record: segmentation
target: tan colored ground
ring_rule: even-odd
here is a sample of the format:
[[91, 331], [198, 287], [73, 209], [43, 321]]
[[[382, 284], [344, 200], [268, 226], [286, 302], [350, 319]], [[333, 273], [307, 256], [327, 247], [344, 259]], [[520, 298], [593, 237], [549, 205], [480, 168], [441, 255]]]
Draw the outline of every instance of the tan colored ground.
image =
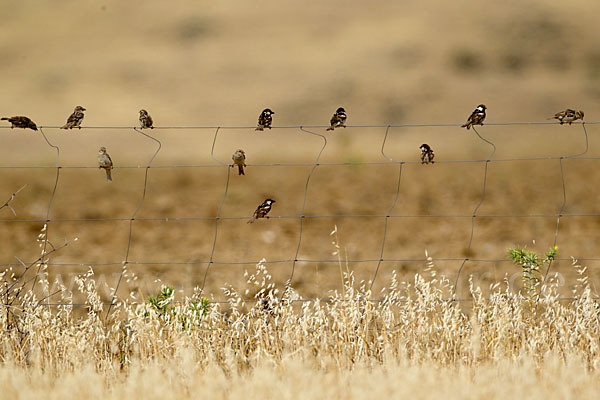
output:
[[[269, 266], [280, 284], [288, 280], [299, 237], [299, 224], [305, 185], [311, 166], [249, 166], [245, 177], [215, 163], [212, 167], [150, 168], [146, 197], [134, 223], [129, 261], [139, 280], [123, 286], [123, 293], [139, 289], [144, 296], [158, 287], [157, 278], [189, 293], [203, 281], [214, 239], [214, 219], [230, 175], [227, 195], [221, 211], [214, 260], [207, 276], [208, 292], [220, 298], [218, 288], [243, 280], [243, 271], [264, 256], [268, 261], [289, 260]], [[484, 163], [453, 163], [451, 159], [484, 159], [489, 154], [486, 145], [459, 128], [444, 128], [438, 133], [392, 130], [386, 146], [386, 154], [412, 162], [403, 166], [398, 200], [390, 215], [384, 252], [385, 259], [414, 260], [382, 263], [375, 290], [389, 283], [391, 270], [398, 270], [405, 279], [423, 268], [426, 249], [441, 271], [454, 279], [467, 250], [471, 227], [471, 213], [481, 198]], [[373, 261], [349, 264], [359, 279], [372, 279], [379, 258], [385, 222], [383, 217], [394, 203], [397, 188], [399, 164], [386, 163], [379, 151], [384, 129], [372, 130], [373, 143], [354, 155], [342, 156], [346, 141], [359, 141], [363, 130], [350, 128], [330, 135], [323, 157], [324, 161], [385, 162], [367, 165], [319, 165], [311, 175], [305, 215], [316, 218], [305, 218], [299, 260], [336, 260], [330, 232], [337, 226], [342, 259]], [[96, 146], [84, 140], [100, 142], [99, 134], [84, 131], [80, 134], [49, 132], [49, 138], [61, 145], [70, 135], [77, 138], [82, 148], [76, 153], [64, 151], [62, 162], [93, 167], [62, 169], [51, 211], [50, 240], [56, 247], [66, 239], [78, 238], [77, 242], [51, 257], [54, 263], [84, 265], [50, 267], [51, 277], [58, 275], [67, 286], [72, 282], [72, 273], [86, 271], [88, 264], [115, 263], [94, 269], [113, 288], [127, 249], [130, 218], [140, 202], [144, 183], [144, 168], [116, 168], [110, 185], [91, 160], [78, 163], [81, 153], [93, 153]], [[509, 246], [522, 245], [544, 252], [554, 244], [556, 217], [563, 199], [559, 159], [528, 161], [495, 162], [489, 163], [485, 198], [478, 212], [475, 222], [471, 259], [506, 259]], [[14, 254], [27, 261], [39, 252], [35, 240], [44, 219], [57, 170], [51, 169], [5, 169], [1, 171], [7, 189], [29, 184], [12, 204], [19, 215], [13, 218], [8, 210], [2, 210], [6, 220], [33, 220], [38, 222], [4, 222], [1, 241], [6, 244], [1, 263], [15, 263]], [[563, 163], [567, 200], [564, 214], [598, 214], [596, 192], [583, 180], [596, 181], [596, 159], [565, 159]], [[248, 152], [249, 163], [280, 163], [288, 161], [279, 154], [261, 156], [260, 147], [279, 146], [307, 135], [306, 154], [291, 161], [312, 163], [321, 144], [300, 130], [277, 130], [268, 133], [234, 132], [230, 143], [243, 143]], [[559, 257], [597, 258], [596, 235], [600, 218], [596, 216], [562, 217], [558, 237]], [[303, 296], [324, 296], [339, 285], [339, 265], [334, 262], [298, 262], [293, 283]], [[541, 129], [557, 143], [531, 152], [531, 156], [574, 154], [583, 147], [583, 128], [549, 126], [518, 129], [522, 133], [536, 136]], [[506, 262], [469, 262], [462, 273], [461, 285], [464, 290], [470, 273], [482, 285], [519, 273], [519, 269]], [[519, 141], [527, 135], [505, 131], [505, 127], [482, 127], [481, 131], [497, 144], [499, 159], [521, 154]], [[439, 141], [438, 164], [428, 165], [417, 164], [419, 136], [426, 134]], [[255, 207], [268, 196], [276, 199], [271, 219], [245, 224]], [[184, 146], [186, 133], [157, 131], [165, 150]], [[568, 259], [553, 266], [566, 280], [565, 294], [574, 281]], [[453, 146], [443, 135], [453, 138], [471, 151], [455, 151], [454, 156], [444, 154], [444, 143]], [[45, 144], [33, 134], [13, 135], [15, 144], [29, 136], [37, 140], [33, 148], [43, 153]], [[127, 152], [114, 145], [111, 154], [118, 166], [123, 158], [128, 166]], [[226, 145], [217, 146], [217, 158], [227, 160]], [[120, 134], [135, 138], [135, 133], [120, 131], [108, 134], [111, 141]], [[594, 261], [583, 261], [595, 278]], [[212, 140], [212, 132], [199, 132], [205, 142]], [[192, 165], [210, 165], [205, 155]], [[513, 214], [551, 215], [536, 217], [509, 217]], [[157, 166], [169, 162], [158, 154]], [[592, 139], [597, 128], [589, 125], [588, 132]], [[592, 151], [585, 156], [597, 157], [592, 141]], [[140, 149], [151, 156], [152, 147]], [[108, 218], [122, 219], [118, 221], [97, 221]]]
[[[181, 399], [194, 398], [204, 395], [213, 399], [235, 399], [249, 396], [288, 399], [318, 399], [327, 398], [362, 399], [393, 396], [432, 399], [443, 397], [449, 399], [479, 398], [500, 399], [525, 395], [530, 398], [561, 399], [572, 396], [582, 399], [594, 399], [598, 390], [598, 371], [590, 371], [578, 363], [572, 362], [567, 366], [553, 359], [539, 369], [529, 360], [487, 365], [450, 370], [429, 362], [418, 366], [408, 365], [404, 363], [356, 367], [352, 370], [339, 372], [334, 365], [324, 366], [320, 372], [310, 363], [285, 360], [283, 366], [273, 366], [270, 362], [253, 368], [248, 372], [227, 373], [215, 364], [206, 369], [200, 369], [199, 363], [189, 361], [183, 364], [153, 363], [142, 368], [135, 363], [130, 373], [121, 375], [107, 384], [105, 375], [97, 372], [91, 366], [61, 375], [59, 380], [39, 368], [29, 375], [19, 369], [4, 367], [0, 371], [0, 380], [9, 396], [14, 395], [24, 399], [36, 399], [42, 396], [49, 399], [62, 399], [75, 394], [93, 399], [142, 397], [152, 399], [175, 395]], [[152, 385], [147, 385], [151, 378]]]
[[[84, 126], [135, 125], [139, 108], [148, 109], [158, 125], [253, 125], [262, 107], [275, 109], [275, 125], [323, 125], [340, 104], [348, 110], [350, 125], [400, 123], [460, 123], [481, 101], [489, 106], [488, 122], [541, 121], [567, 105], [585, 110], [587, 121], [599, 120], [594, 109], [600, 97], [600, 38], [596, 24], [600, 3], [577, 1], [477, 3], [464, 1], [405, 4], [386, 2], [185, 2], [176, 7], [160, 1], [92, 3], [67, 1], [30, 7], [14, 1], [5, 5], [0, 44], [1, 114], [29, 114], [39, 125], [60, 126], [77, 103], [88, 107]], [[189, 292], [202, 281], [213, 241], [214, 221], [170, 221], [135, 221], [130, 261], [158, 263], [129, 266], [139, 277], [138, 282], [124, 283], [123, 290], [139, 290], [144, 296], [157, 288], [156, 278]], [[384, 215], [396, 195], [398, 165], [324, 166], [317, 167], [309, 187], [306, 215]], [[404, 165], [399, 200], [391, 214], [470, 214], [480, 198], [483, 163], [439, 163], [434, 166]], [[144, 169], [115, 169], [115, 183], [106, 185], [100, 170], [63, 168], [50, 216], [54, 219], [130, 218], [140, 201]], [[559, 161], [493, 163], [489, 165], [488, 192], [479, 214], [557, 214], [562, 202]], [[215, 168], [150, 169], [146, 201], [137, 216], [141, 218], [213, 217], [224, 194], [225, 169]], [[233, 174], [221, 217], [247, 217], [267, 195], [277, 199], [272, 216], [299, 216], [309, 167], [250, 167], [245, 178]], [[384, 258], [422, 259], [426, 249], [433, 258], [464, 258], [471, 226], [470, 218], [392, 218], [389, 224]], [[83, 264], [79, 267], [51, 267], [50, 274], [69, 285], [73, 273], [87, 270], [87, 263], [120, 263], [125, 257], [129, 222], [51, 222], [50, 239], [55, 244], [77, 236], [78, 242], [52, 257], [52, 262]], [[220, 221], [215, 261], [292, 260], [298, 243], [298, 219], [280, 218], [246, 226], [244, 219]], [[48, 138], [61, 147], [61, 165], [94, 167], [97, 147], [105, 145], [118, 167], [144, 165], [154, 152], [155, 143], [130, 130], [86, 130], [70, 133], [47, 128]], [[384, 220], [380, 218], [344, 218], [306, 219], [299, 259], [335, 259], [329, 234], [337, 224], [343, 255], [351, 260], [379, 258]], [[259, 133], [249, 130], [221, 130], [214, 155], [227, 163], [235, 148], [245, 148], [250, 163], [315, 162], [321, 139], [295, 129]], [[544, 252], [553, 244], [556, 217], [476, 219], [472, 258], [503, 259], [509, 246], [521, 243]], [[497, 158], [560, 156], [581, 152], [584, 145], [582, 127], [486, 127], [479, 131], [498, 145]], [[439, 160], [486, 159], [490, 149], [470, 132], [454, 128], [392, 129], [385, 152], [398, 160], [418, 161], [418, 146], [425, 141], [433, 146]], [[54, 169], [1, 169], [0, 192], [8, 195], [24, 184], [29, 185], [12, 204], [21, 219], [44, 219], [55, 176]], [[154, 165], [184, 165], [215, 164], [210, 157], [213, 130], [153, 130], [163, 145]], [[322, 162], [386, 161], [380, 153], [384, 130], [350, 128], [330, 135]], [[597, 213], [597, 160], [564, 160], [568, 213]], [[2, 166], [54, 165], [55, 153], [38, 134], [2, 129]], [[598, 217], [566, 217], [560, 222], [559, 256], [597, 258]], [[39, 253], [35, 240], [42, 223], [2, 223], [0, 263], [15, 263], [14, 255], [29, 261]], [[305, 296], [325, 296], [339, 284], [337, 263], [297, 263], [293, 284]], [[462, 286], [470, 273], [484, 285], [519, 271], [508, 263], [466, 263]], [[218, 287], [243, 280], [243, 265], [214, 264], [209, 271], [206, 288], [219, 299]], [[392, 268], [408, 277], [424, 266], [424, 262], [384, 262], [374, 289], [388, 284]], [[370, 280], [378, 263], [350, 264], [360, 279]], [[269, 267], [281, 284], [290, 276], [290, 261]], [[453, 279], [462, 261], [436, 261], [436, 266]], [[113, 288], [120, 266], [95, 268]], [[599, 156], [594, 140], [597, 128], [589, 125], [590, 156]], [[568, 260], [554, 265], [571, 282]], [[3, 208], [0, 218], [14, 218]], [[162, 266], [160, 262], [194, 263]]]

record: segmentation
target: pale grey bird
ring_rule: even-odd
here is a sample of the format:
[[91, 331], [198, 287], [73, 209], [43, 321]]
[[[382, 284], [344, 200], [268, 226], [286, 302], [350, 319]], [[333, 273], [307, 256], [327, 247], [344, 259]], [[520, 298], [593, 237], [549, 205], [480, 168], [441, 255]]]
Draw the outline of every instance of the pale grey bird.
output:
[[244, 150], [240, 149], [239, 149], [232, 155], [232, 159], [234, 163], [230, 166], [234, 168], [234, 164], [238, 166], [238, 175], [245, 175], [244, 171], [244, 167], [246, 167], [246, 166], [245, 162], [246, 158]]
[[105, 169], [106, 173], [107, 181], [112, 181], [111, 171], [113, 168], [113, 163], [108, 153], [107, 152], [105, 147], [100, 147], [99, 151], [97, 159], [98, 159], [99, 169]]

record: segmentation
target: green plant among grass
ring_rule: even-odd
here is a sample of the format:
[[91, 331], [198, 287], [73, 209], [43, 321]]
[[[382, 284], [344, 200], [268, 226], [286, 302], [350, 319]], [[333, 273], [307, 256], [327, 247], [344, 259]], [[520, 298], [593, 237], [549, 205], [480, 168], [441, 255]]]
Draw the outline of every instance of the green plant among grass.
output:
[[[160, 319], [167, 323], [175, 322], [180, 324], [182, 330], [186, 330], [191, 329], [196, 326], [201, 322], [203, 317], [209, 314], [211, 310], [211, 306], [210, 302], [207, 298], [195, 299], [189, 300], [189, 307], [175, 307], [174, 302], [175, 289], [170, 286], [164, 284], [161, 289], [155, 297], [149, 297], [148, 302], [152, 310], [158, 315]], [[150, 314], [147, 310], [144, 314], [147, 318]], [[186, 311], [181, 311], [186, 308]]]
[[[194, 320], [199, 321], [205, 316], [209, 314], [211, 310], [211, 306], [210, 301], [205, 297], [203, 297], [199, 300], [195, 299], [190, 301], [190, 306], [189, 308], [191, 313]], [[190, 320], [187, 315], [184, 314], [181, 321], [184, 326], [184, 328], [189, 325]]]
[[165, 317], [174, 311], [174, 307], [170, 304], [174, 298], [174, 289], [167, 285], [163, 285], [160, 291], [156, 297], [149, 297], [148, 302], [153, 308], [160, 316]]
[[520, 247], [510, 248], [508, 251], [511, 259], [514, 263], [522, 268], [523, 293], [526, 298], [532, 305], [536, 303], [539, 298], [539, 286], [542, 267], [548, 265], [556, 258], [558, 247], [554, 246], [541, 257], [536, 252], [527, 250], [526, 247]]

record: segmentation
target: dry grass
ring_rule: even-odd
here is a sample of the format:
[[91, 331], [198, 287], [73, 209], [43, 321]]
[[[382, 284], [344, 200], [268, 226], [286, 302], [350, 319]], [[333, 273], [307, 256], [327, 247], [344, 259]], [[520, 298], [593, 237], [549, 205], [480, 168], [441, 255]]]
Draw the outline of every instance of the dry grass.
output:
[[[361, 398], [373, 393], [416, 394], [425, 399], [451, 390], [451, 398], [479, 395], [496, 398], [512, 394], [556, 398], [575, 396], [582, 399], [596, 393], [600, 352], [600, 309], [588, 284], [585, 268], [574, 266], [579, 278], [574, 300], [565, 303], [558, 300], [555, 282], [540, 289], [541, 298], [534, 304], [500, 284], [495, 286], [491, 297], [484, 299], [479, 288], [471, 287], [472, 302], [461, 304], [444, 300], [451, 286], [445, 277], [438, 277], [432, 263], [410, 282], [390, 281], [380, 303], [367, 301], [371, 293], [339, 264], [343, 290], [332, 294], [328, 302], [303, 302], [291, 287], [280, 292], [263, 263], [246, 276], [245, 286], [224, 288], [229, 303], [221, 305], [196, 296], [177, 304], [168, 288], [148, 303], [132, 304], [130, 299], [122, 299], [109, 315], [99, 296], [92, 271], [78, 277], [78, 289], [90, 304], [85, 315], [75, 316], [70, 306], [55, 308], [45, 306], [30, 292], [9, 291], [7, 299], [16, 299], [0, 316], [0, 325], [4, 333], [0, 342], [0, 381], [8, 391], [26, 399], [40, 394], [40, 387], [51, 388], [53, 397], [69, 392], [92, 398], [136, 396], [158, 398], [168, 393], [187, 398], [209, 393], [218, 398], [234, 398], [244, 393], [256, 396]], [[254, 302], [242, 302], [241, 295], [253, 297]], [[126, 279], [136, 279], [129, 271]], [[62, 293], [63, 301], [71, 296]]]
[[270, 399], [361, 399], [394, 397], [428, 399], [444, 398], [454, 400], [469, 398], [504, 399], [508, 398], [563, 399], [571, 398], [595, 399], [600, 388], [598, 371], [588, 369], [577, 359], [563, 362], [550, 354], [541, 365], [524, 356], [514, 361], [504, 359], [496, 363], [451, 369], [441, 368], [434, 362], [429, 361], [419, 364], [408, 361], [395, 361], [382, 366], [357, 365], [353, 370], [338, 370], [334, 364], [314, 369], [312, 362], [303, 362], [299, 357], [287, 358], [276, 365], [268, 361], [260, 362], [249, 371], [228, 374], [214, 364], [204, 368], [183, 356], [174, 361], [136, 364], [130, 373], [120, 375], [107, 383], [105, 377], [89, 366], [57, 376], [39, 369], [29, 370], [17, 369], [9, 365], [0, 367], [0, 382], [6, 397], [25, 399], [45, 398], [50, 400], [80, 397], [92, 399], [129, 399], [133, 398], [158, 399], [172, 396], [181, 399], [204, 397], [215, 399], [263, 398]]

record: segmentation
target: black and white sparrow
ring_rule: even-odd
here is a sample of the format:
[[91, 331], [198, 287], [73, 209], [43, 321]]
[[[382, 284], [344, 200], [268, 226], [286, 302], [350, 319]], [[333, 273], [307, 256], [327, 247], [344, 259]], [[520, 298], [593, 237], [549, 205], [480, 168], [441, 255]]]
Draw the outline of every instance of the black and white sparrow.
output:
[[234, 168], [234, 164], [238, 166], [238, 175], [245, 175], [244, 171], [244, 167], [246, 167], [246, 166], [245, 162], [246, 158], [244, 150], [240, 149], [239, 149], [232, 155], [232, 159], [234, 163], [230, 166]]
[[271, 209], [272, 203], [276, 202], [277, 201], [267, 198], [263, 203], [258, 206], [253, 215], [253, 217], [246, 223], [253, 223], [256, 219], [261, 218], [269, 218], [267, 214], [269, 213]]
[[472, 113], [469, 117], [467, 121], [462, 127], [467, 127], [465, 128], [469, 129], [474, 125], [483, 125], [483, 122], [486, 116], [486, 108], [487, 108], [484, 104], [480, 104]]
[[266, 128], [271, 129], [272, 119], [272, 115], [275, 114], [271, 109], [267, 108], [262, 111], [263, 112], [259, 115], [258, 122], [258, 126], [255, 130], [262, 131]]
[[107, 181], [112, 181], [111, 171], [113, 168], [113, 163], [108, 153], [107, 152], [105, 147], [100, 147], [99, 151], [97, 159], [98, 159], [99, 169], [105, 169], [106, 173]]
[[139, 112], [139, 117], [140, 127], [141, 129], [145, 129], [149, 128], [150, 129], [154, 129], [153, 125], [153, 121], [151, 117], [147, 111], [143, 109], [142, 108]]
[[580, 110], [566, 109], [566, 110], [556, 113], [553, 118], [559, 120], [561, 125], [562, 125], [566, 122], [570, 125], [575, 121], [579, 119], [583, 120], [584, 116], [584, 112]]
[[330, 121], [330, 127], [326, 129], [328, 130], [326, 131], [332, 131], [337, 127], [346, 127], [345, 122], [346, 124], [347, 116], [346, 112], [343, 107], [339, 107], [333, 115]]
[[23, 116], [15, 116], [11, 117], [4, 117], [0, 119], [1, 120], [6, 120], [10, 122], [11, 124], [11, 129], [15, 128], [15, 127], [24, 129], [28, 128], [33, 130], [36, 131], [38, 130], [37, 126], [30, 118]]
[[81, 129], [81, 124], [84, 118], [84, 113], [82, 113], [86, 110], [84, 107], [80, 106], [76, 106], [73, 112], [68, 118], [65, 125], [60, 128], [63, 129], [71, 129], [75, 127]]
[[434, 159], [435, 155], [433, 149], [427, 144], [423, 144], [419, 147], [421, 150], [421, 158], [422, 164], [425, 164], [434, 163]]

